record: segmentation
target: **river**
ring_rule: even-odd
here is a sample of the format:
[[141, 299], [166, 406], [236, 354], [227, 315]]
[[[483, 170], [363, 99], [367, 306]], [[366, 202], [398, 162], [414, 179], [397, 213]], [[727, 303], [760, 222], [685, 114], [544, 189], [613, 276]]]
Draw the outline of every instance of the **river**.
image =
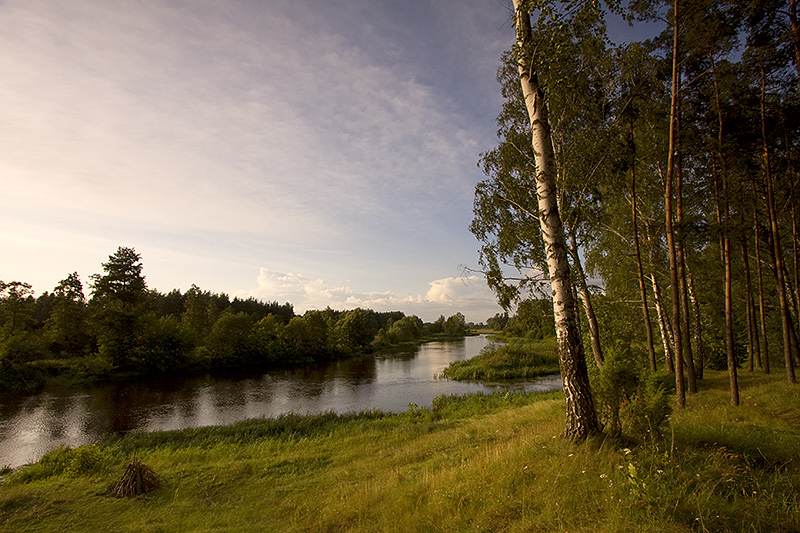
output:
[[303, 414], [332, 411], [342, 413], [376, 408], [394, 412], [405, 411], [411, 403], [428, 407], [436, 396], [498, 390], [549, 390], [562, 387], [560, 377], [554, 376], [532, 381], [497, 384], [452, 381], [436, 377], [453, 361], [472, 357], [490, 342], [484, 335], [427, 343], [417, 347], [393, 350], [367, 357], [338, 361], [328, 364], [245, 377], [196, 376], [191, 377], [105, 383], [78, 388], [47, 387], [35, 395], [0, 397], [0, 466], [14, 467], [38, 460], [44, 453], [61, 445], [76, 446], [91, 443], [110, 433], [122, 433], [136, 429], [153, 431], [226, 424], [249, 418], [272, 417], [291, 412]]

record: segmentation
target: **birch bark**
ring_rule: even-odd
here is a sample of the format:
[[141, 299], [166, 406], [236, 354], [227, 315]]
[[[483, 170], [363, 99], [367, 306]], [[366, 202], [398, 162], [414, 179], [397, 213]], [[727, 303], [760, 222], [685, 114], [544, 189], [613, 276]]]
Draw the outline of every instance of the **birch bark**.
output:
[[600, 431], [592, 398], [582, 341], [578, 330], [576, 305], [572, 293], [564, 230], [557, 206], [555, 157], [550, 131], [547, 106], [530, 55], [532, 36], [529, 14], [523, 0], [513, 0], [515, 12], [515, 22], [519, 77], [532, 131], [532, 141], [536, 170], [536, 190], [538, 198], [539, 216], [552, 292], [556, 332], [566, 408], [565, 439], [582, 440]]

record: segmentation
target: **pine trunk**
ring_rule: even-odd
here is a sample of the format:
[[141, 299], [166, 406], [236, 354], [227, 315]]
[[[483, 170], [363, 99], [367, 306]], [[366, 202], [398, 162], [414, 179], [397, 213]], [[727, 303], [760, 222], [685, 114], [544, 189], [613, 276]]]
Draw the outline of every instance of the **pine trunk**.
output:
[[679, 60], [678, 55], [679, 31], [679, 0], [674, 0], [673, 9], [673, 50], [672, 73], [671, 102], [669, 133], [669, 144], [667, 177], [665, 191], [665, 209], [666, 233], [670, 266], [670, 276], [672, 303], [672, 326], [675, 354], [676, 407], [681, 410], [685, 405], [685, 393], [683, 352], [681, 322], [681, 309], [677, 249], [675, 239], [675, 230], [673, 226], [673, 186], [675, 179], [675, 161], [677, 137]]
[[[759, 314], [761, 330], [761, 337], [763, 341], [763, 354], [762, 361], [765, 375], [770, 373], [769, 347], [767, 332], [766, 317], [762, 262], [760, 251], [760, 222], [758, 214], [758, 208], [756, 204], [754, 211], [754, 245], [757, 268], [758, 285], [759, 293]], [[755, 184], [753, 184], [753, 189], [755, 194]]]
[[[748, 330], [748, 342], [749, 370], [752, 372], [758, 360], [757, 366], [761, 367], [758, 328], [756, 324], [755, 307], [752, 285], [752, 281], [746, 235], [743, 230], [740, 240], [744, 274], [745, 276], [745, 292]], [[740, 224], [742, 228], [745, 228], [744, 190], [739, 198], [741, 198]]]
[[713, 55], [710, 55], [718, 119], [718, 155], [721, 166], [722, 188], [722, 233], [723, 245], [725, 312], [725, 334], [727, 362], [730, 386], [730, 401], [732, 405], [739, 405], [738, 380], [733, 331], [732, 282], [732, 274], [729, 214], [729, 197], [727, 169], [727, 163], [723, 147], [724, 132], [721, 102]]
[[565, 236], [558, 209], [555, 183], [556, 171], [554, 153], [544, 94], [539, 85], [529, 52], [532, 41], [532, 34], [529, 15], [523, 5], [523, 0], [513, 0], [514, 6], [520, 82], [532, 130], [532, 145], [535, 161], [539, 216], [544, 243], [551, 286], [560, 366], [566, 405], [565, 439], [582, 440], [600, 431], [591, 392], [582, 341], [577, 326], [576, 304], [572, 295], [569, 264], [567, 257]]
[[680, 100], [677, 125], [676, 158], [677, 169], [676, 176], [676, 211], [678, 267], [680, 290], [682, 329], [683, 334], [682, 345], [684, 352], [684, 363], [686, 371], [688, 388], [690, 393], [697, 393], [697, 387], [691, 341], [690, 319], [686, 276], [686, 257], [683, 243], [684, 239], [683, 222], [683, 181], [680, 133]]
[[794, 384], [796, 380], [792, 355], [792, 342], [791, 333], [792, 323], [788, 304], [781, 243], [774, 197], [774, 186], [772, 181], [770, 155], [766, 126], [766, 76], [762, 67], [761, 108], [761, 129], [765, 179], [767, 208], [772, 240], [772, 253], [775, 267], [774, 272], [781, 313], [783, 335], [785, 368], [788, 382]]
[[788, 137], [788, 130], [786, 126], [786, 121], [785, 112], [782, 110], [782, 119], [784, 139], [784, 144], [787, 154], [787, 165], [788, 177], [790, 181], [790, 207], [792, 227], [793, 269], [793, 299], [795, 320], [800, 322], [800, 236], [798, 233], [798, 221], [796, 191], [798, 184], [795, 177], [791, 146]]

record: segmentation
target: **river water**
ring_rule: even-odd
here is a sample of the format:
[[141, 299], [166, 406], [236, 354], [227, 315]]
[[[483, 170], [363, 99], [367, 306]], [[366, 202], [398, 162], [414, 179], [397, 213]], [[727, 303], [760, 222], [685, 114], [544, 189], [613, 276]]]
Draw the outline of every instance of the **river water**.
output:
[[32, 396], [0, 396], [0, 466], [9, 465], [13, 467], [38, 460], [44, 453], [61, 445], [77, 446], [94, 442], [109, 433], [122, 433], [136, 429], [154, 431], [227, 424], [248, 418], [276, 416], [291, 412], [302, 414], [328, 412], [342, 413], [376, 408], [391, 412], [405, 411], [411, 403], [428, 407], [436, 396], [498, 390], [549, 390], [562, 387], [560, 377], [554, 376], [532, 381], [497, 384], [450, 381], [436, 377], [453, 361], [472, 357], [490, 342], [484, 335], [454, 340], [432, 342], [416, 347], [384, 352], [368, 357], [338, 361], [329, 364], [246, 377], [194, 376], [190, 377], [107, 383], [77, 388], [49, 387]]

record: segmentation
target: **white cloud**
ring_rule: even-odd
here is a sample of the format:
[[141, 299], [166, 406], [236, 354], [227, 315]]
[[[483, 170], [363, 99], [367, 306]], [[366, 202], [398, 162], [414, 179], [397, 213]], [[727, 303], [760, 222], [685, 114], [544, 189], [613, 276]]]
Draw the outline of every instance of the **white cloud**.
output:
[[401, 311], [419, 316], [427, 321], [433, 321], [440, 315], [449, 316], [457, 312], [463, 313], [469, 321], [482, 322], [501, 310], [482, 278], [475, 276], [442, 278], [430, 282], [425, 294], [401, 294], [390, 291], [374, 292], [361, 292], [353, 290], [347, 283], [337, 283], [319, 278], [311, 278], [300, 274], [275, 272], [262, 267], [257, 279], [258, 287], [248, 291], [241, 291], [238, 295], [244, 297], [250, 296], [264, 300], [292, 303], [298, 314], [310, 309], [323, 309], [328, 306], [334, 309], [343, 310], [359, 307], [382, 311]]

